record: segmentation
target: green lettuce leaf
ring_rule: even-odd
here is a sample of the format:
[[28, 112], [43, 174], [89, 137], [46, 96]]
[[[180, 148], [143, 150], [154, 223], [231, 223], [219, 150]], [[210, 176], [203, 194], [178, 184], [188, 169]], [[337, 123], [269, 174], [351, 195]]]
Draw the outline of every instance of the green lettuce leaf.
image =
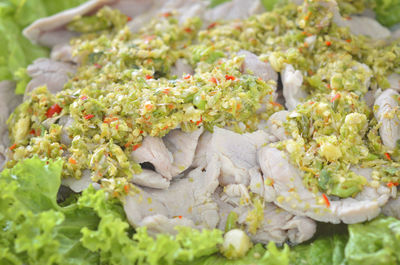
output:
[[366, 265], [383, 265], [400, 264], [400, 220], [390, 217], [382, 217], [366, 223], [349, 225], [349, 240], [345, 249], [345, 255], [349, 265], [361, 264]]
[[344, 249], [346, 245], [347, 239], [347, 235], [334, 235], [332, 236], [323, 236], [308, 244], [304, 244], [294, 247], [291, 252], [291, 258], [292, 264], [301, 265], [337, 265], [344, 264], [345, 257], [344, 256]]
[[374, 10], [376, 13], [376, 17], [379, 22], [383, 25], [389, 27], [390, 27], [398, 23], [400, 23], [400, 1], [398, 0], [375, 0], [375, 6]]
[[97, 262], [98, 255], [84, 248], [80, 241], [82, 235], [80, 231], [82, 227], [97, 228], [98, 216], [91, 210], [87, 208], [78, 208], [76, 204], [61, 208], [57, 203], [57, 194], [61, 181], [62, 161], [43, 161], [35, 157], [21, 162], [11, 169], [5, 169], [0, 175], [0, 264], [93, 264]]
[[107, 193], [103, 190], [98, 191], [91, 187], [87, 189], [80, 195], [75, 195], [60, 205], [57, 202], [57, 195], [61, 182], [62, 161], [43, 161], [35, 157], [19, 162], [14, 168], [4, 170], [0, 175], [0, 264], [38, 264], [42, 265], [53, 264], [116, 264], [120, 265], [129, 264], [175, 264], [179, 262], [186, 264], [196, 259], [218, 253], [218, 246], [223, 240], [221, 230], [206, 230], [200, 231], [187, 227], [179, 227], [176, 236], [160, 234], [155, 239], [147, 234], [146, 228], [137, 228], [136, 233], [128, 223], [121, 202], [115, 199], [110, 199]]
[[257, 244], [248, 252], [246, 256], [240, 259], [230, 260], [227, 259], [220, 254], [215, 254], [211, 256], [201, 258], [190, 264], [197, 265], [212, 265], [216, 264], [221, 265], [247, 265], [251, 264], [282, 265], [289, 265], [290, 249], [286, 244], [282, 249], [278, 249], [274, 243], [270, 242], [265, 249], [261, 244]]

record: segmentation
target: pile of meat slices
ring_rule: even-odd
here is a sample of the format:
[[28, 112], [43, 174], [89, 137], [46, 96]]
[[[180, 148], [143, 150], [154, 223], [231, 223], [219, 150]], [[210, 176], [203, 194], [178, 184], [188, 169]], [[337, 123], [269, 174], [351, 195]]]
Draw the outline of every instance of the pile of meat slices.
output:
[[[140, 193], [126, 197], [124, 207], [129, 221], [134, 227], [147, 225], [149, 234], [175, 233], [174, 226], [188, 226], [200, 229], [224, 228], [229, 214], [234, 211], [238, 217], [237, 222], [245, 228], [253, 241], [265, 243], [269, 241], [299, 243], [310, 239], [316, 231], [316, 221], [336, 223], [356, 223], [372, 219], [382, 212], [399, 217], [400, 200], [390, 199], [396, 191], [383, 185], [377, 188], [367, 187], [354, 198], [339, 199], [331, 202], [329, 207], [318, 202], [322, 194], [312, 193], [303, 186], [300, 171], [288, 162], [288, 155], [266, 144], [287, 139], [282, 124], [289, 112], [283, 111], [273, 114], [256, 132], [240, 134], [221, 128], [215, 128], [213, 133], [201, 129], [188, 134], [176, 128], [163, 138], [146, 137], [141, 147], [132, 152], [132, 159], [144, 166], [143, 172], [132, 179], [133, 183], [138, 185]], [[69, 39], [77, 34], [65, 30], [65, 25], [77, 15], [92, 13], [105, 5], [109, 5], [134, 18], [131, 28], [133, 32], [152, 18], [154, 14], [174, 10], [181, 10], [182, 20], [194, 16], [201, 16], [206, 22], [222, 18], [227, 19], [244, 18], [263, 11], [259, 0], [236, 0], [224, 4], [214, 9], [206, 9], [205, 2], [194, 0], [149, 1], [145, 0], [99, 0], [88, 2], [80, 7], [37, 21], [23, 32], [33, 42], [52, 48], [51, 57], [38, 59], [27, 70], [32, 79], [27, 88], [27, 94], [37, 86], [46, 85], [51, 93], [58, 93], [76, 70], [78, 63], [71, 53]], [[392, 94], [397, 95], [399, 76], [392, 76], [393, 89], [385, 90], [374, 102], [382, 108], [376, 118], [383, 123], [380, 133], [385, 145], [392, 147], [400, 135], [400, 122], [385, 119], [384, 112], [398, 107], [398, 103], [392, 100]], [[307, 95], [301, 88], [303, 80], [302, 73], [287, 64], [281, 74], [283, 90], [274, 92], [274, 97], [279, 97], [290, 111]], [[13, 95], [14, 83], [3, 81], [0, 85], [0, 96], [4, 102], [12, 102], [6, 106], [2, 104], [0, 110], [1, 133], [0, 154], [4, 153], [4, 146], [8, 145], [5, 121], [12, 110], [22, 99]], [[240, 51], [245, 57], [243, 71], [250, 70], [262, 79], [278, 81], [278, 75], [269, 64], [258, 60], [257, 56], [247, 51]], [[263, 219], [255, 234], [250, 232], [248, 216], [253, 209], [252, 194], [257, 194], [263, 201]], [[91, 184], [90, 172], [86, 171], [80, 180], [65, 179], [62, 183], [76, 192], [81, 191]], [[60, 122], [64, 127], [62, 140], [64, 144], [71, 144], [66, 129], [74, 121], [69, 117], [62, 117]], [[178, 61], [173, 70], [176, 75], [191, 72], [190, 66]], [[372, 170], [353, 167], [354, 171], [370, 180]], [[378, 28], [373, 37], [387, 38], [386, 29]], [[357, 34], [363, 34], [361, 25], [350, 24], [350, 29]], [[373, 19], [363, 18], [364, 23], [377, 27]], [[343, 24], [358, 20], [340, 20]], [[1, 167], [5, 158], [0, 156]]]

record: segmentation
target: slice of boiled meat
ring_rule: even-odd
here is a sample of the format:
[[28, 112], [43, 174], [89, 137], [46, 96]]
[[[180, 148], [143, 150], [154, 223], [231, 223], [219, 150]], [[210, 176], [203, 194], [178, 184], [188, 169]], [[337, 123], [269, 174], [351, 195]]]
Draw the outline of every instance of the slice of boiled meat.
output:
[[201, 168], [197, 168], [191, 171], [183, 178], [172, 181], [170, 187], [165, 190], [160, 190], [144, 188], [140, 189], [138, 193], [126, 197], [126, 202], [124, 207], [129, 223], [135, 227], [146, 225], [150, 234], [162, 232], [171, 233], [173, 229], [173, 225], [188, 225], [197, 228], [205, 228], [212, 229], [216, 227], [219, 220], [217, 204], [211, 199], [213, 194], [218, 185], [218, 181], [219, 163], [216, 161], [208, 165], [205, 171]]
[[7, 157], [6, 155], [9, 145], [8, 130], [6, 122], [7, 122], [8, 118], [12, 112], [22, 101], [22, 97], [15, 94], [15, 83], [10, 81], [2, 81], [0, 84], [0, 102], [3, 102], [0, 105], [0, 170], [4, 166]]
[[65, 29], [65, 26], [70, 22], [77, 16], [81, 16], [92, 13], [96, 11], [105, 5], [114, 3], [118, 2], [115, 0], [91, 0], [75, 8], [69, 9], [49, 17], [43, 18], [36, 21], [26, 28], [25, 28], [23, 32], [24, 36], [28, 38], [33, 43], [49, 47], [52, 47], [58, 44], [68, 43], [71, 38], [77, 36], [77, 33], [71, 32]]
[[133, 175], [133, 177], [131, 180], [132, 183], [146, 187], [158, 189], [167, 189], [171, 182], [158, 173], [152, 170], [144, 169], [142, 169], [142, 172], [138, 174]]
[[201, 128], [189, 133], [181, 131], [180, 129], [176, 129], [169, 132], [163, 139], [164, 144], [171, 153], [173, 157], [173, 161], [171, 170], [171, 174], [173, 177], [178, 175], [185, 170], [189, 168], [192, 164], [194, 157], [199, 138], [203, 131], [202, 126]]
[[375, 101], [375, 107], [376, 109], [374, 113], [376, 120], [382, 124], [379, 131], [383, 144], [387, 147], [392, 150], [396, 148], [396, 143], [400, 138], [400, 123], [399, 119], [396, 114], [396, 111], [398, 111], [399, 105], [398, 101], [399, 93], [392, 89], [387, 89], [378, 96]]
[[166, 179], [171, 180], [172, 176], [171, 172], [172, 170], [173, 156], [167, 148], [164, 143], [162, 139], [158, 137], [147, 136], [144, 139], [141, 146], [136, 150], [131, 153], [131, 156], [134, 161], [138, 163], [143, 163], [148, 162], [154, 165], [156, 171], [160, 174]]
[[299, 70], [295, 70], [291, 64], [287, 64], [283, 70], [281, 74], [282, 81], [283, 87], [283, 95], [285, 99], [285, 105], [289, 111], [293, 110], [306, 96], [307, 98], [307, 94], [302, 88], [303, 78], [302, 74]]
[[[366, 185], [362, 191], [353, 198], [348, 198], [336, 200], [332, 200], [328, 203], [321, 192], [314, 193], [308, 190], [303, 184], [300, 170], [293, 165], [288, 160], [288, 155], [278, 149], [270, 147], [263, 147], [258, 154], [258, 159], [265, 179], [270, 181], [275, 191], [274, 195], [267, 198], [272, 201], [278, 206], [296, 215], [303, 216], [307, 216], [315, 220], [323, 222], [338, 223], [342, 222], [350, 224], [370, 220], [378, 216], [381, 211], [381, 207], [388, 201], [390, 194], [390, 189], [383, 184], [376, 188]], [[365, 177], [367, 181], [371, 181], [371, 169], [353, 169], [356, 173]]]
[[224, 20], [243, 19], [256, 14], [261, 13], [265, 11], [260, 1], [254, 0], [232, 0], [234, 1], [229, 1], [206, 11], [204, 15], [204, 19], [211, 22], [218, 20]]
[[68, 63], [60, 62], [56, 61], [46, 58], [39, 58], [33, 62], [33, 64], [29, 65], [27, 68], [28, 75], [33, 78], [27, 85], [25, 93], [27, 94], [37, 87], [42, 86], [47, 86], [50, 93], [55, 94], [59, 92], [63, 89], [64, 85], [76, 71], [76, 66], [72, 64]]
[[207, 152], [207, 164], [214, 159], [217, 159], [221, 164], [221, 171], [219, 179], [221, 185], [236, 184], [240, 184], [249, 185], [249, 170], [257, 165], [257, 149], [268, 142], [269, 136], [268, 134], [261, 130], [251, 133], [239, 134], [222, 128], [214, 127], [214, 132], [211, 137], [210, 147]]
[[276, 112], [270, 116], [266, 124], [266, 129], [268, 133], [274, 136], [280, 141], [285, 140], [289, 138], [289, 135], [285, 132], [284, 123], [285, 123], [290, 112], [285, 110], [280, 111]]

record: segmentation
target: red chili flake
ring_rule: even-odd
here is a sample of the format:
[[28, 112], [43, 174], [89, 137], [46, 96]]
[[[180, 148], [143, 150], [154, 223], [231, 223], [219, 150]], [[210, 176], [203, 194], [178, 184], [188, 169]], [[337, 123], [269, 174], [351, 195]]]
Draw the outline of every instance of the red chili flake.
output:
[[329, 89], [332, 87], [330, 86], [332, 85], [328, 84], [325, 86]]
[[340, 94], [335, 94], [335, 96], [331, 99], [331, 103], [333, 103], [333, 102], [341, 97]]
[[77, 161], [71, 157], [68, 159], [68, 161], [69, 163], [74, 165], [77, 164]]
[[142, 129], [139, 133], [142, 134], [144, 133]]
[[316, 102], [313, 101], [310, 101], [309, 104], [312, 105]]
[[169, 17], [173, 15], [169, 12], [166, 12], [161, 15], [164, 17]]
[[125, 185], [124, 188], [125, 193], [128, 194], [129, 192], [129, 185]]
[[46, 114], [47, 118], [50, 118], [54, 116], [54, 114], [59, 113], [63, 110], [62, 109], [58, 104], [56, 104], [52, 105], [47, 111]]
[[87, 120], [94, 118], [92, 117], [96, 117], [94, 116], [96, 115], [90, 114], [83, 117]]
[[81, 98], [79, 99], [83, 100], [87, 100], [87, 96], [81, 96]]
[[116, 130], [120, 129], [119, 128], [119, 124], [118, 124], [115, 126]]
[[153, 79], [153, 76], [149, 75], [146, 75], [145, 77], [147, 80], [152, 79]]
[[275, 106], [281, 107], [282, 105], [276, 102], [272, 101], [271, 103], [274, 107]]
[[134, 145], [132, 149], [133, 149], [133, 151], [137, 150], [141, 145], [142, 144], [138, 144]]
[[190, 79], [191, 77], [191, 75], [189, 74], [183, 77], [185, 79]]
[[150, 111], [151, 110], [153, 109], [153, 105], [151, 104], [145, 104], [145, 108]]
[[169, 94], [170, 90], [169, 92], [169, 88], [164, 88], [166, 89], [163, 89], [162, 93], [167, 94]]
[[94, 63], [94, 66], [99, 69], [103, 68], [102, 67], [100, 64]]
[[322, 196], [327, 207], [330, 207], [330, 202], [328, 198], [325, 194], [322, 194]]
[[163, 127], [162, 130], [167, 130], [169, 126], [167, 125]]
[[184, 28], [184, 31], [188, 33], [191, 33], [192, 31], [192, 29], [188, 27]]
[[36, 134], [35, 130], [33, 128], [29, 133], [29, 134], [34, 135]]
[[207, 27], [208, 30], [213, 28], [219, 24], [215, 22], [211, 24]]
[[213, 83], [217, 84], [217, 79], [215, 77], [211, 77], [209, 81], [213, 82]]
[[130, 21], [132, 21], [132, 17], [128, 16], [127, 15], [127, 19], [128, 23]]
[[182, 219], [182, 216], [178, 216], [179, 219]]
[[197, 126], [201, 124], [203, 120], [201, 115], [199, 122], [198, 120], [196, 123]]
[[13, 150], [17, 147], [17, 144], [14, 144], [10, 147], [8, 148], [12, 151]]
[[226, 80], [230, 80], [234, 81], [236, 78], [233, 76], [229, 75], [225, 75]]
[[390, 154], [388, 153], [386, 153], [384, 154], [388, 161], [389, 159], [391, 161], [392, 160]]
[[350, 43], [352, 40], [350, 39], [346, 39], [346, 42]]
[[326, 46], [331, 46], [332, 43], [329, 41], [327, 41], [325, 42]]
[[389, 182], [388, 184], [387, 182], [387, 187], [391, 188], [392, 186], [393, 188], [394, 184], [393, 182]]

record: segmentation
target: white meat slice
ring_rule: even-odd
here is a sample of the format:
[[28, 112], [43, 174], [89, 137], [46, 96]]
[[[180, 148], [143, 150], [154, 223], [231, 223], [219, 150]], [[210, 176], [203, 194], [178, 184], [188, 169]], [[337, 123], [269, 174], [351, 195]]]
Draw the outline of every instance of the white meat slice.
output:
[[171, 75], [173, 76], [177, 76], [177, 78], [181, 78], [184, 74], [188, 74], [192, 75], [194, 72], [192, 67], [183, 59], [178, 59], [175, 63], [171, 70]]
[[43, 18], [36, 21], [26, 28], [25, 28], [23, 32], [24, 36], [28, 38], [33, 43], [49, 47], [52, 47], [58, 44], [68, 43], [71, 38], [78, 35], [75, 33], [69, 31], [65, 29], [65, 25], [72, 21], [76, 16], [82, 16], [94, 12], [99, 9], [105, 5], [114, 3], [118, 2], [115, 0], [91, 0], [75, 8], [69, 9], [49, 17]]
[[173, 157], [171, 153], [167, 148], [164, 143], [162, 139], [158, 137], [147, 136], [144, 139], [141, 146], [136, 150], [131, 153], [131, 157], [135, 162], [140, 163], [148, 162], [154, 165], [156, 171], [160, 174], [166, 179], [171, 180], [172, 178], [171, 171], [172, 169]]
[[22, 97], [15, 94], [15, 83], [10, 81], [0, 81], [0, 102], [3, 102], [0, 105], [0, 147], [2, 144], [5, 148], [9, 145], [8, 133], [8, 129], [6, 123], [10, 115], [14, 110], [22, 101]]
[[146, 169], [143, 169], [141, 173], [133, 175], [133, 177], [131, 180], [132, 183], [146, 187], [158, 189], [166, 189], [170, 186], [170, 181], [165, 178], [158, 173], [154, 171]]
[[400, 94], [392, 89], [387, 89], [380, 94], [375, 101], [376, 111], [374, 112], [376, 120], [382, 124], [379, 131], [383, 144], [390, 149], [394, 149], [396, 147], [396, 143], [400, 138], [400, 122], [395, 112], [398, 110], [399, 106], [397, 99]]
[[338, 12], [335, 12], [333, 21], [338, 25], [342, 27], [348, 27], [353, 34], [358, 35], [364, 35], [369, 37], [373, 39], [381, 39], [390, 38], [391, 34], [390, 30], [383, 26], [376, 20], [372, 18], [365, 16], [351, 16], [347, 20], [346, 18], [342, 18]]
[[59, 44], [54, 46], [51, 51], [50, 58], [51, 60], [69, 63], [78, 63], [78, 59], [73, 57], [72, 52], [72, 48], [70, 44], [66, 44], [62, 43], [64, 44]]
[[[381, 212], [381, 207], [389, 200], [390, 190], [382, 184], [376, 189], [365, 185], [363, 190], [353, 198], [348, 198], [336, 200], [331, 200], [329, 207], [325, 204], [323, 196], [320, 192], [314, 193], [305, 188], [302, 182], [301, 172], [289, 162], [286, 154], [278, 149], [269, 147], [264, 147], [259, 150], [258, 157], [261, 168], [265, 179], [270, 178], [273, 182], [273, 187], [275, 190], [275, 196], [272, 201], [280, 207], [296, 215], [303, 216], [307, 216], [318, 221], [336, 223], [343, 222], [348, 224], [361, 222], [373, 219]], [[367, 180], [370, 180], [371, 169], [353, 169], [357, 173], [364, 176]]]
[[146, 226], [148, 234], [152, 236], [156, 236], [161, 233], [171, 234], [172, 235], [176, 235], [178, 231], [174, 228], [179, 227], [185, 226], [183, 227], [187, 227], [198, 228], [193, 221], [185, 217], [179, 217], [169, 218], [164, 215], [160, 214], [156, 214], [154, 215], [148, 216], [143, 219], [140, 226]]
[[[139, 193], [132, 195], [126, 197], [126, 202], [124, 207], [129, 223], [135, 227], [141, 226], [149, 224], [149, 218], [157, 218], [158, 221], [150, 220], [153, 224], [158, 222], [158, 224], [149, 227], [156, 227], [156, 231], [149, 232], [171, 232], [172, 227], [167, 224], [173, 225], [177, 222], [170, 219], [181, 219], [193, 227], [192, 223], [186, 220], [191, 220], [196, 226], [196, 228], [205, 228], [212, 229], [216, 227], [219, 221], [218, 210], [217, 204], [212, 199], [212, 195], [218, 185], [218, 179], [219, 165], [217, 160], [208, 165], [205, 172], [201, 168], [197, 168], [188, 173], [186, 177], [173, 181], [168, 189], [164, 190], [159, 190], [143, 188]], [[165, 217], [159, 217], [160, 214]]]
[[40, 58], [36, 60], [32, 64], [27, 67], [27, 73], [32, 79], [28, 84], [26, 88], [26, 94], [30, 93], [33, 89], [37, 87], [46, 85], [49, 91], [54, 94], [61, 91], [70, 78], [70, 76], [76, 72], [76, 68], [73, 64], [55, 61], [47, 58]]
[[247, 233], [249, 235], [253, 242], [266, 244], [270, 241], [273, 241], [277, 243], [282, 243], [288, 240], [295, 244], [300, 243], [309, 239], [313, 236], [316, 230], [316, 223], [312, 220], [306, 217], [295, 216], [271, 203], [265, 202], [264, 205], [264, 218], [255, 234], [249, 232], [249, 225], [247, 219], [249, 212], [253, 210], [252, 204], [242, 205], [232, 204], [231, 201], [237, 201], [237, 198], [229, 200], [227, 194], [219, 189], [218, 188], [214, 195], [214, 199], [218, 204], [220, 219], [218, 226], [219, 229], [224, 230], [226, 225], [227, 219], [231, 212], [235, 212], [238, 216], [238, 224], [244, 226]]
[[152, 0], [153, 4], [151, 6], [147, 11], [136, 17], [128, 24], [129, 27], [132, 32], [137, 32], [144, 26], [148, 24], [150, 20], [151, 20], [158, 15], [170, 12], [176, 12], [178, 19], [181, 24], [190, 18], [197, 17], [202, 17], [206, 9], [207, 5], [206, 1], [192, 0]]
[[297, 105], [301, 103], [301, 100], [307, 97], [307, 93], [301, 88], [303, 82], [303, 78], [302, 74], [299, 70], [295, 70], [292, 65], [288, 64], [287, 63], [281, 74], [282, 81], [283, 87], [283, 95], [285, 99], [285, 105], [289, 111], [294, 109]]
[[68, 130], [71, 128], [74, 122], [73, 118], [72, 117], [68, 115], [69, 116], [62, 116], [59, 120], [58, 124], [62, 126], [60, 143], [61, 142], [63, 145], [70, 146], [72, 142], [72, 138], [71, 138]]
[[110, 3], [111, 4], [106, 4], [115, 9], [118, 9], [122, 13], [132, 18], [136, 17], [144, 13], [145, 13], [155, 4], [156, 0], [115, 0]]
[[208, 21], [224, 20], [243, 19], [256, 14], [261, 13], [265, 11], [260, 1], [254, 0], [232, 0], [234, 1], [229, 1], [206, 11], [204, 15], [204, 19]]
[[179, 129], [172, 130], [163, 138], [163, 142], [173, 157], [173, 161], [171, 169], [171, 174], [174, 178], [176, 176], [191, 166], [194, 158], [197, 145], [199, 138], [203, 131], [202, 127], [191, 133], [184, 132]]
[[209, 145], [211, 141], [212, 135], [209, 131], [205, 131], [200, 137], [199, 140], [195, 153], [195, 154], [192, 165], [194, 167], [200, 167], [205, 168], [207, 164], [207, 160], [206, 156]]
[[399, 92], [400, 92], [400, 75], [396, 73], [392, 73], [394, 74], [389, 75], [387, 78], [390, 84], [390, 88]]
[[289, 138], [289, 135], [285, 132], [284, 123], [285, 123], [290, 112], [285, 110], [280, 111], [276, 112], [270, 116], [267, 122], [267, 132], [272, 135], [276, 137], [279, 141], [285, 140]]
[[371, 90], [367, 91], [363, 98], [369, 108], [370, 107], [372, 110], [375, 100], [375, 95], [376, 91], [374, 90]]
[[69, 187], [72, 190], [77, 193], [81, 192], [90, 186], [93, 182], [91, 178], [91, 174], [90, 170], [86, 169], [82, 171], [82, 175], [80, 179], [72, 178], [74, 177], [64, 178], [62, 180], [62, 185]]
[[398, 219], [400, 219], [400, 196], [398, 196], [398, 197], [394, 199], [390, 199], [386, 205], [384, 206], [382, 211], [385, 215], [390, 216], [392, 216]]
[[259, 77], [265, 81], [274, 80], [276, 83], [278, 79], [278, 74], [273, 69], [270, 63], [266, 63], [259, 60], [258, 56], [250, 52], [245, 50], [238, 51], [238, 55], [243, 56], [244, 56], [244, 61], [242, 65], [241, 72], [244, 73], [248, 73], [253, 74], [258, 77]]
[[209, 163], [215, 156], [221, 164], [221, 171], [219, 179], [221, 185], [236, 184], [240, 184], [249, 185], [249, 170], [257, 165], [257, 157], [256, 159], [257, 148], [261, 147], [264, 144], [268, 143], [269, 135], [260, 130], [252, 133], [239, 134], [222, 128], [214, 127], [214, 132], [211, 139], [210, 148], [207, 152], [207, 162]]
[[0, 84], [0, 102], [3, 102], [0, 105], [0, 169], [2, 169], [6, 161], [7, 156], [6, 155], [9, 146], [8, 129], [6, 123], [9, 116], [12, 112], [22, 100], [22, 97], [15, 94], [15, 83], [10, 81], [2, 81]]

